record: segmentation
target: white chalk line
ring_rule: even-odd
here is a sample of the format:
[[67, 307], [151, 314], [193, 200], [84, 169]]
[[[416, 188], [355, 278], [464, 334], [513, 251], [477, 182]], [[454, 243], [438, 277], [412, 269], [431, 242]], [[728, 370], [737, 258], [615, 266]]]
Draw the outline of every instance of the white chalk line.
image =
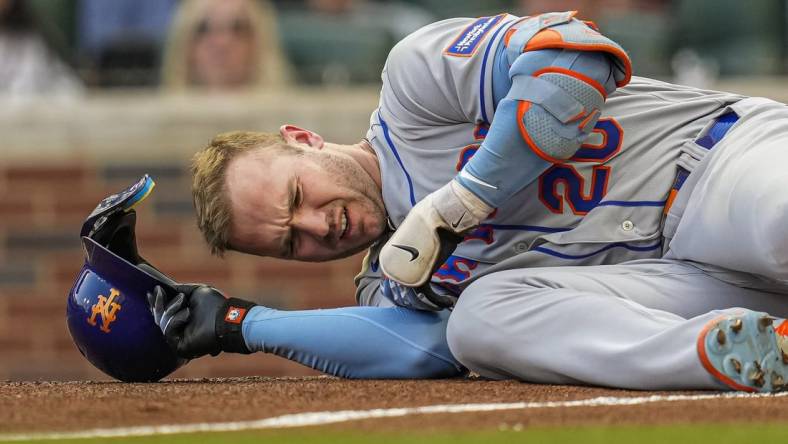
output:
[[50, 440], [137, 437], [208, 432], [223, 432], [315, 426], [361, 420], [398, 417], [425, 414], [489, 412], [491, 411], [610, 406], [628, 406], [662, 402], [696, 401], [713, 399], [758, 398], [774, 398], [787, 396], [788, 392], [773, 394], [751, 394], [735, 392], [697, 395], [657, 395], [637, 397], [600, 397], [582, 400], [564, 401], [458, 404], [448, 404], [403, 408], [309, 412], [289, 414], [258, 420], [209, 423], [177, 424], [112, 428], [100, 428], [74, 432], [65, 432], [22, 434], [0, 434], [0, 442], [15, 442], [37, 440]]

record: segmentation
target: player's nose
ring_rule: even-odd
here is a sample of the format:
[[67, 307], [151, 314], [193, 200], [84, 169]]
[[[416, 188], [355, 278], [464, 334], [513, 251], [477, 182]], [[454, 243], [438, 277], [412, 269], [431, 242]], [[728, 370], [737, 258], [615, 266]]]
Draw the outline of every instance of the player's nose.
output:
[[321, 239], [330, 237], [332, 229], [332, 224], [326, 212], [308, 209], [301, 209], [293, 215], [292, 227], [300, 232]]

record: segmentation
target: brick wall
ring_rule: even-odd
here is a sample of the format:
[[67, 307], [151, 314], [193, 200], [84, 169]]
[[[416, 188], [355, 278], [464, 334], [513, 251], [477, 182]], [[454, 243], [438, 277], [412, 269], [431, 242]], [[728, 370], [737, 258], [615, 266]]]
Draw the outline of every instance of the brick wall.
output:
[[[163, 271], [178, 280], [210, 283], [232, 295], [277, 308], [288, 309], [343, 306], [354, 304], [352, 279], [362, 259], [358, 256], [327, 264], [297, 264], [230, 253], [223, 261], [210, 256], [194, 223], [187, 167], [188, 156], [216, 132], [232, 129], [276, 130], [284, 114], [288, 122], [301, 123], [321, 131], [329, 140], [347, 142], [363, 136], [376, 100], [374, 91], [351, 91], [346, 94], [329, 93], [283, 97], [204, 99], [169, 98], [152, 96], [102, 97], [71, 105], [71, 111], [36, 102], [14, 112], [0, 111], [0, 379], [106, 379], [77, 352], [68, 333], [64, 317], [66, 296], [83, 261], [78, 235], [83, 219], [102, 198], [129, 185], [147, 171], [158, 182], [155, 192], [138, 207], [137, 236], [141, 253]], [[313, 372], [275, 356], [227, 356], [197, 360], [175, 373], [176, 377], [307, 374]], [[308, 114], [300, 121], [297, 111], [307, 105]]]

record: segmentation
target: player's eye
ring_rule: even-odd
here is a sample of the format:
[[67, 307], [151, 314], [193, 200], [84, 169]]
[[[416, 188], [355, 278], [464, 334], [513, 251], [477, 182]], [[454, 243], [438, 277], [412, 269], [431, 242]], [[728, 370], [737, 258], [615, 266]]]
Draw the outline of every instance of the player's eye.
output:
[[303, 192], [301, 184], [299, 183], [296, 188], [296, 190], [294, 198], [294, 208], [298, 208], [301, 204], [303, 200]]
[[293, 193], [291, 196], [291, 201], [289, 202], [290, 206], [290, 212], [293, 213], [296, 208], [300, 205], [300, 203], [302, 192], [300, 184], [297, 180], [296, 182]]

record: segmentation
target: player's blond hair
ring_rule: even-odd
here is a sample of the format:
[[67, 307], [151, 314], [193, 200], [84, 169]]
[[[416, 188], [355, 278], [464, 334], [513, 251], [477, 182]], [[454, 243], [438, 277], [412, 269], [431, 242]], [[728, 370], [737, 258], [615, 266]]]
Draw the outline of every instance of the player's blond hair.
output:
[[220, 134], [213, 138], [208, 145], [193, 156], [191, 165], [193, 202], [196, 213], [197, 224], [213, 254], [220, 257], [228, 250], [232, 249], [229, 241], [232, 218], [230, 197], [227, 192], [226, 177], [227, 168], [231, 161], [242, 154], [257, 150], [280, 148], [284, 151], [298, 152], [298, 148], [287, 144], [281, 135], [276, 133], [234, 131]]
[[[267, 0], [248, 0], [246, 6], [257, 51], [253, 76], [247, 88], [272, 89], [288, 85], [291, 69], [284, 56], [280, 43], [275, 9]], [[162, 85], [171, 91], [183, 91], [194, 87], [190, 81], [188, 57], [190, 44], [191, 45], [199, 23], [205, 16], [208, 5], [212, 0], [182, 0], [168, 34], [162, 65]]]

